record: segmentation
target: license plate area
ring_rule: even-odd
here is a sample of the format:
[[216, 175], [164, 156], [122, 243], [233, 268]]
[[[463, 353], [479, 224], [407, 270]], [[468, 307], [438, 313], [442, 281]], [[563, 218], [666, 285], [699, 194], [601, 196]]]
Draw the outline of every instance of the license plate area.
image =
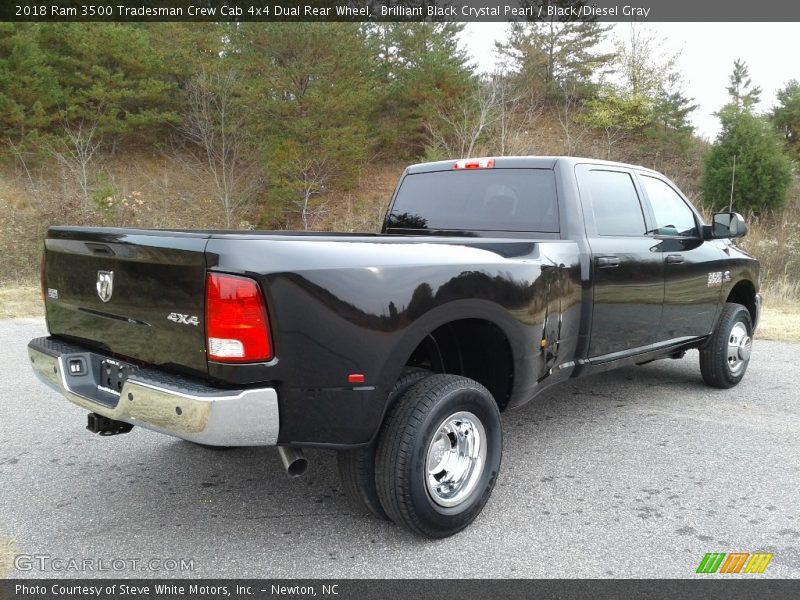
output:
[[97, 377], [97, 387], [99, 391], [119, 397], [124, 384], [129, 376], [136, 370], [134, 366], [111, 359], [106, 358], [99, 360], [99, 367]]
[[133, 365], [91, 353], [62, 355], [62, 369], [66, 384], [70, 391], [96, 402], [112, 408], [116, 406], [119, 400], [123, 386], [129, 377], [137, 371], [137, 367]]

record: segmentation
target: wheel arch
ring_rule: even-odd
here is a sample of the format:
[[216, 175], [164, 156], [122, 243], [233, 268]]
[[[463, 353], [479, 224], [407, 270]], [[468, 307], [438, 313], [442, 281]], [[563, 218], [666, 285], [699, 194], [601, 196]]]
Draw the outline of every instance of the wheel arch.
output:
[[757, 326], [758, 314], [757, 295], [756, 286], [748, 279], [741, 279], [735, 283], [728, 293], [726, 298], [726, 302], [731, 303], [736, 303], [745, 306], [749, 312], [753, 328]]
[[[521, 390], [533, 371], [530, 359], [525, 361], [527, 345], [521, 324], [499, 305], [485, 300], [467, 299], [454, 301], [436, 308], [416, 319], [389, 354], [379, 379], [381, 396], [388, 399], [388, 391], [406, 366], [430, 366], [436, 372], [446, 372], [466, 376], [474, 379], [489, 389], [502, 411]], [[432, 337], [439, 344], [441, 353], [461, 351], [460, 369], [452, 369], [452, 357], [442, 365], [427, 365], [421, 360], [423, 349]], [[486, 359], [489, 363], [480, 368]], [[389, 407], [384, 406], [384, 416]]]

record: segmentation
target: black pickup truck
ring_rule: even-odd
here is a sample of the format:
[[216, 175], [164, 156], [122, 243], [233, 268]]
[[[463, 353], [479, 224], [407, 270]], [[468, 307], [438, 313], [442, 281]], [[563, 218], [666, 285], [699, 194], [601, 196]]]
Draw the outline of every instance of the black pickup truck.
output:
[[503, 157], [418, 164], [407, 168], [395, 190], [381, 234], [201, 231], [51, 227], [46, 240], [41, 276], [50, 336], [29, 342], [30, 360], [40, 379], [89, 412], [89, 430], [105, 435], [125, 433], [136, 425], [208, 446], [275, 445], [292, 476], [304, 470], [303, 446], [337, 449], [343, 488], [372, 513], [431, 537], [446, 537], [468, 526], [487, 502], [499, 472], [502, 451], [501, 412], [529, 402], [549, 386], [568, 379], [699, 350], [701, 375], [708, 385], [728, 389], [743, 379], [760, 310], [758, 262], [729, 241], [747, 232], [740, 215], [719, 212], [708, 226], [673, 183], [658, 173], [638, 166], [566, 157]]

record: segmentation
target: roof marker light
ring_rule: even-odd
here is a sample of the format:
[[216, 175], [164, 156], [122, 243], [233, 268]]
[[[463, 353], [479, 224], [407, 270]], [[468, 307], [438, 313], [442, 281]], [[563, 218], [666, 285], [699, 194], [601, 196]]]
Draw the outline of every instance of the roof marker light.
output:
[[495, 160], [492, 158], [482, 158], [478, 159], [464, 159], [453, 162], [453, 170], [489, 169], [495, 168]]

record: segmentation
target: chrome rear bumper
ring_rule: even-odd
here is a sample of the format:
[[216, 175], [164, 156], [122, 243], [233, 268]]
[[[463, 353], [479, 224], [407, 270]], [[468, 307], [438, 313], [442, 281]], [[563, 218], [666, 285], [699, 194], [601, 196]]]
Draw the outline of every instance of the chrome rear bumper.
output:
[[[80, 407], [109, 418], [202, 444], [221, 446], [268, 446], [277, 444], [279, 429], [279, 414], [277, 392], [272, 388], [222, 390], [151, 369], [133, 369], [124, 380], [118, 393], [96, 383], [97, 376], [93, 372], [104, 357], [75, 345], [50, 338], [36, 338], [29, 343], [28, 350], [34, 372], [40, 380]], [[86, 371], [76, 375], [71, 373], [68, 365], [82, 363]]]

